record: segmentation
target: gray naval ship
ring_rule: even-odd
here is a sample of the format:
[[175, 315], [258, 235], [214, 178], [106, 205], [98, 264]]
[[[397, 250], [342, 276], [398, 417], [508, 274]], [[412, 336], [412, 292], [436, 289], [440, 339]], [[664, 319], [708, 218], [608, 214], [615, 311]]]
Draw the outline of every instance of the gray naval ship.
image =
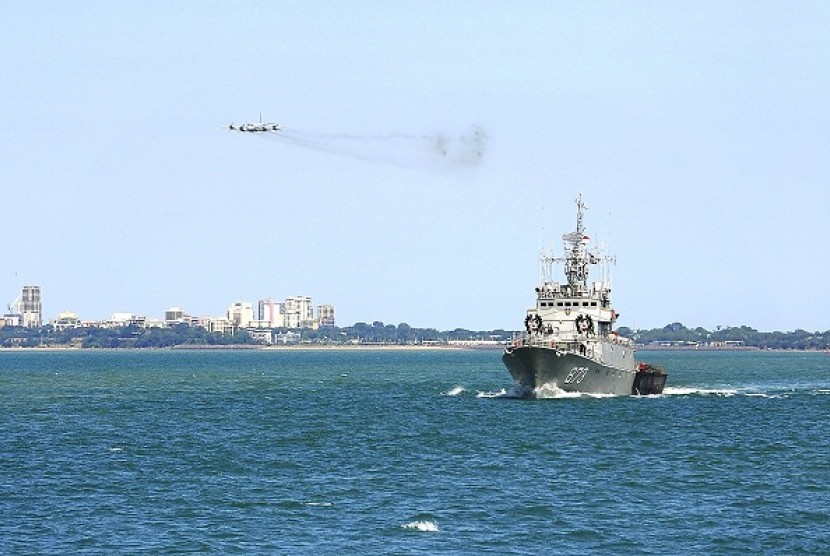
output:
[[[585, 208], [580, 195], [576, 200], [577, 210], [576, 230], [563, 235], [564, 257], [555, 257], [549, 252], [540, 254], [541, 284], [536, 289], [537, 297], [535, 307], [529, 309], [524, 321], [525, 333], [505, 349], [502, 359], [516, 382], [531, 395], [542, 395], [545, 388], [577, 393], [619, 395], [646, 395], [662, 393], [668, 375], [663, 369], [636, 361], [633, 342], [614, 333], [613, 327], [619, 315], [611, 305], [610, 267], [614, 259], [588, 247], [590, 242], [583, 223]], [[564, 264], [565, 284], [553, 280], [553, 268], [560, 263]], [[591, 265], [601, 266], [600, 280], [590, 283], [588, 270]]]

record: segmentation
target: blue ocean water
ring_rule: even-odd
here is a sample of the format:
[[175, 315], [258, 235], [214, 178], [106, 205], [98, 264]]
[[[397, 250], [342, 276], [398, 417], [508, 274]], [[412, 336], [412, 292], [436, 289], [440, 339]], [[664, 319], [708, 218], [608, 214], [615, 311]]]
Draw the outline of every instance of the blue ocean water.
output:
[[571, 397], [539, 400], [511, 399], [511, 380], [496, 351], [406, 351], [330, 350], [322, 351], [158, 351], [0, 352], [0, 552], [9, 554], [126, 553], [240, 553], [645, 554], [827, 553], [830, 539], [830, 441], [826, 430], [830, 416], [830, 357], [823, 353], [701, 352], [638, 352], [640, 358], [666, 367], [670, 373], [666, 395], [655, 397]]

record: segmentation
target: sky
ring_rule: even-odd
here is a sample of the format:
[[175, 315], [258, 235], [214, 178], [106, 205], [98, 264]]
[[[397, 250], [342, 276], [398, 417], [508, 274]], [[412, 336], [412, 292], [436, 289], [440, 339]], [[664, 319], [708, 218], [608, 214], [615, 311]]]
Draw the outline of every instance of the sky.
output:
[[[830, 296], [822, 294], [830, 271], [828, 208], [830, 175], [830, 3], [817, 1], [609, 2], [368, 1], [340, 2], [66, 2], [1, 2], [0, 70], [0, 304], [11, 303], [25, 284], [41, 285], [46, 320], [65, 310], [94, 321], [122, 311], [159, 319], [170, 305], [197, 316], [222, 316], [232, 302], [301, 295], [335, 306], [338, 326], [377, 321], [443, 329], [521, 329], [526, 310], [533, 305], [541, 245], [561, 246], [561, 234], [574, 229], [576, 195], [584, 197], [587, 232], [616, 256], [612, 293], [622, 326], [645, 329], [680, 322], [689, 327], [748, 326], [761, 330], [830, 330]], [[285, 130], [266, 136], [230, 132], [226, 125], [259, 120], [260, 114]]]

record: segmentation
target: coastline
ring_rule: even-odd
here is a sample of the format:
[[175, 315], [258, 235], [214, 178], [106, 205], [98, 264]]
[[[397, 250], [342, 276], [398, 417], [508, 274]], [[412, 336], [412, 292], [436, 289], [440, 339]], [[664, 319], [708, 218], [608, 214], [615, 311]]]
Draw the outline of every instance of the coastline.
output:
[[145, 347], [109, 348], [62, 346], [6, 347], [0, 347], [0, 352], [46, 352], [117, 351], [293, 351], [352, 351], [356, 350], [375, 351], [425, 351], [448, 350], [460, 351], [479, 350], [500, 350], [504, 346], [491, 346], [481, 347], [462, 345], [416, 345], [366, 344], [348, 345], [342, 344], [320, 345], [284, 345], [280, 346], [250, 345], [182, 345], [158, 348], [151, 348]]
[[[0, 353], [13, 352], [85, 352], [108, 351], [305, 351], [442, 351], [446, 350], [461, 351], [501, 351], [505, 346], [445, 345], [447, 344], [425, 345], [363, 344], [335, 344], [263, 345], [181, 345], [165, 347], [141, 347], [111, 348], [64, 346], [0, 347]], [[753, 346], [727, 347], [642, 346], [637, 345], [635, 351], [686, 352], [692, 351], [703, 352], [759, 352], [782, 353], [830, 353], [829, 349], [811, 349], [761, 348]]]

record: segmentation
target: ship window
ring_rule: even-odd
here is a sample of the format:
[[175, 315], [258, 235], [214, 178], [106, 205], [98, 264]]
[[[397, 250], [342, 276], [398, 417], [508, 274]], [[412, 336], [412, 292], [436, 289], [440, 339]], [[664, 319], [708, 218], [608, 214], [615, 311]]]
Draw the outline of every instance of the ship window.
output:
[[557, 302], [557, 306], [561, 307], [565, 304], [564, 303], [560, 301], [561, 302]]
[[591, 302], [591, 306], [594, 307], [598, 306], [597, 305], [597, 302], [595, 301], [593, 302]]
[[590, 305], [589, 304], [587, 301], [583, 301], [585, 302], [582, 302], [582, 306], [586, 307]]
[[570, 307], [571, 306], [571, 302], [567, 301], [566, 300], [565, 305], [566, 307]]

